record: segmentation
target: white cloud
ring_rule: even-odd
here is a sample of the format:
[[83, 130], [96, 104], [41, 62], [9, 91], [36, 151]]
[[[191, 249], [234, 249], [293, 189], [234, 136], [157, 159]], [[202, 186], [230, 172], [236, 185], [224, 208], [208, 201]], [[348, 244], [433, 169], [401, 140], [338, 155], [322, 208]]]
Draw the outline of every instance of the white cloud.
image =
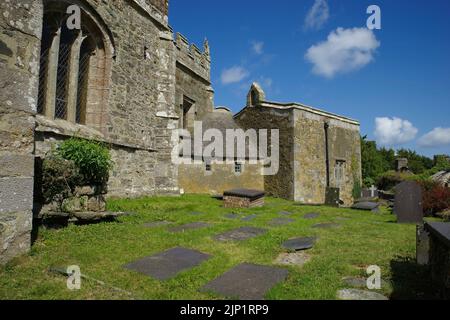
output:
[[372, 31], [365, 28], [355, 28], [347, 29], [339, 28], [329, 34], [327, 40], [314, 45], [309, 48], [305, 56], [306, 59], [313, 64], [313, 71], [315, 74], [331, 78], [336, 74], [350, 72], [361, 68], [373, 61], [373, 55], [375, 51], [380, 45]]
[[259, 55], [263, 54], [264, 42], [260, 41], [253, 41], [252, 44], [252, 50], [255, 54]]
[[418, 132], [418, 129], [414, 127], [412, 123], [407, 120], [405, 120], [395, 117], [391, 118], [387, 117], [379, 117], [375, 119], [375, 133], [374, 133], [378, 143], [381, 145], [389, 146], [400, 145], [412, 141], [416, 136]]
[[222, 84], [227, 84], [236, 83], [241, 81], [244, 79], [249, 76], [249, 72], [244, 68], [239, 66], [235, 66], [228, 69], [223, 70], [223, 71], [221, 75], [221, 80]]
[[443, 146], [450, 145], [450, 128], [447, 128], [437, 127], [423, 136], [419, 139], [418, 144], [421, 147], [439, 147]]
[[326, 0], [315, 0], [315, 1], [313, 5], [309, 11], [305, 19], [305, 23], [304, 25], [305, 29], [313, 29], [317, 30], [321, 28], [326, 22], [329, 18], [329, 8], [328, 4]]

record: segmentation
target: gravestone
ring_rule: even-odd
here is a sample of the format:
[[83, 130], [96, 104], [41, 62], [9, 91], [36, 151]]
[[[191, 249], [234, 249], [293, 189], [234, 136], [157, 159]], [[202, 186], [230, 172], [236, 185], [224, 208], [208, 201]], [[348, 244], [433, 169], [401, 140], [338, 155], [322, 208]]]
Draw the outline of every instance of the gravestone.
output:
[[212, 225], [207, 223], [201, 222], [192, 222], [194, 223], [190, 223], [178, 226], [173, 227], [169, 229], [169, 231], [174, 233], [183, 232], [196, 229], [205, 228], [210, 226]]
[[420, 224], [416, 226], [416, 260], [417, 264], [422, 265], [428, 265], [429, 261], [430, 239], [429, 232], [426, 230], [424, 225]]
[[306, 214], [302, 217], [305, 219], [315, 219], [319, 217], [321, 215], [317, 213], [309, 213], [307, 214]]
[[191, 212], [190, 214], [196, 216], [204, 214], [202, 212], [194, 211], [195, 212]]
[[270, 221], [269, 224], [273, 226], [280, 226], [289, 224], [295, 222], [295, 220], [290, 218], [282, 217], [280, 218], [275, 218]]
[[327, 206], [338, 207], [339, 207], [340, 203], [340, 190], [339, 188], [335, 188], [327, 187], [326, 190], [325, 199], [325, 203]]
[[267, 232], [267, 230], [265, 229], [253, 227], [239, 227], [241, 228], [231, 230], [224, 233], [218, 235], [214, 237], [217, 241], [241, 241], [256, 237], [257, 236], [261, 235]]
[[124, 268], [141, 273], [159, 280], [166, 280], [174, 277], [179, 273], [185, 270], [190, 269], [200, 264], [204, 261], [210, 258], [210, 255], [197, 251], [185, 248], [177, 247], [155, 255], [150, 256], [128, 264], [124, 266]]
[[256, 214], [252, 214], [252, 215], [247, 216], [241, 219], [243, 221], [249, 221], [254, 220], [257, 216]]
[[235, 213], [232, 213], [225, 215], [226, 218], [231, 219], [236, 219], [240, 218], [240, 215]]
[[376, 202], [364, 201], [362, 202], [358, 202], [356, 203], [351, 207], [352, 209], [369, 211], [374, 212], [379, 212], [379, 208], [380, 204]]
[[338, 291], [338, 299], [345, 300], [372, 300], [377, 301], [384, 300], [388, 300], [388, 298], [379, 293], [372, 291], [356, 289], [344, 289]]
[[145, 222], [144, 227], [149, 228], [155, 228], [172, 224], [172, 222], [166, 221], [155, 221], [153, 222], [146, 223]]
[[287, 211], [282, 211], [278, 213], [278, 214], [286, 216], [292, 215], [292, 213]]
[[394, 213], [396, 214], [398, 223], [414, 223], [418, 224], [423, 223], [423, 214], [422, 195], [422, 191], [421, 186], [417, 183], [413, 181], [404, 181], [396, 186], [395, 190]]
[[200, 290], [204, 292], [210, 292], [234, 299], [237, 298], [243, 300], [263, 300], [268, 291], [277, 284], [285, 280], [289, 274], [287, 269], [244, 263], [235, 267], [209, 283]]
[[299, 252], [294, 252], [282, 253], [278, 256], [274, 262], [275, 264], [293, 266], [301, 267], [305, 264], [311, 260], [311, 256], [306, 253], [307, 252], [301, 251]]
[[315, 237], [304, 237], [300, 238], [290, 239], [286, 241], [281, 245], [285, 248], [290, 251], [297, 251], [310, 249], [314, 246], [316, 239]]
[[317, 224], [311, 227], [314, 228], [323, 229], [336, 228], [341, 226], [340, 224], [336, 223], [321, 223]]
[[361, 197], [364, 198], [377, 198], [379, 194], [378, 193], [378, 189], [374, 186], [372, 184], [371, 188], [366, 188], [362, 189], [361, 193]]

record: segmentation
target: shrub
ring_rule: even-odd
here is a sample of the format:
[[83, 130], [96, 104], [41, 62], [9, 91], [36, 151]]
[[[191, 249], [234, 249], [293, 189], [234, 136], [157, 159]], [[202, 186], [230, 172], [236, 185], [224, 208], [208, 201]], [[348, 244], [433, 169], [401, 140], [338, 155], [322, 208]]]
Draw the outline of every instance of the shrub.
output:
[[54, 155], [52, 155], [42, 161], [42, 195], [44, 203], [61, 202], [66, 197], [70, 196], [74, 188], [82, 182], [83, 178], [80, 174], [77, 167], [73, 161], [63, 159]]
[[112, 165], [111, 159], [109, 151], [102, 143], [76, 138], [72, 138], [63, 142], [59, 147], [57, 151], [57, 154], [64, 159], [73, 161], [79, 169], [81, 175], [83, 175], [85, 184], [105, 184], [109, 177], [109, 170], [111, 169]]
[[425, 215], [434, 215], [445, 211], [450, 208], [450, 189], [443, 186], [436, 182], [429, 180], [420, 181], [423, 191], [423, 207]]
[[378, 178], [377, 185], [380, 190], [384, 190], [386, 191], [390, 190], [396, 186], [398, 184], [406, 180], [413, 179], [414, 179], [415, 176], [413, 174], [405, 172], [388, 171], [384, 173]]

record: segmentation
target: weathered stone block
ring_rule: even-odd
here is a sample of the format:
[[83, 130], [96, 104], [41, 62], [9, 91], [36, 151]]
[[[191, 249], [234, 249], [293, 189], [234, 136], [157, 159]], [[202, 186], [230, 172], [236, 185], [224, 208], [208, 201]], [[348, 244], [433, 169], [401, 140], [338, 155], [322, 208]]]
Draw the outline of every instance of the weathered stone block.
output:
[[31, 210], [33, 205], [33, 189], [34, 179], [29, 177], [10, 177], [5, 178], [0, 178], [0, 213], [16, 212], [23, 211]]
[[33, 177], [34, 175], [34, 155], [7, 154], [3, 154], [5, 155], [0, 154], [0, 177], [12, 177], [16, 176]]

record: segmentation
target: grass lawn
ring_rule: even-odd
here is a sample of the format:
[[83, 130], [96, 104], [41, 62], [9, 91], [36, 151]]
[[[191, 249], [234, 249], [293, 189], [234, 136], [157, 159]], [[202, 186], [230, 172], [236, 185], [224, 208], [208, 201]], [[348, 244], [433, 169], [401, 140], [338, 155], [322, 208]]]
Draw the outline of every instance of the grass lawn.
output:
[[[430, 298], [429, 276], [425, 270], [415, 265], [415, 225], [397, 225], [394, 216], [384, 209], [381, 214], [353, 210], [324, 207], [295, 206], [293, 202], [272, 198], [266, 199], [266, 207], [234, 211], [258, 215], [254, 220], [247, 222], [224, 217], [233, 210], [221, 208], [221, 202], [208, 196], [186, 195], [179, 198], [160, 197], [131, 200], [113, 200], [108, 203], [109, 211], [133, 211], [135, 215], [120, 218], [117, 222], [102, 223], [79, 226], [74, 225], [61, 229], [40, 229], [38, 238], [29, 255], [17, 259], [5, 267], [0, 267], [0, 299], [224, 299], [222, 297], [200, 292], [201, 287], [238, 264], [245, 262], [272, 266], [275, 259], [283, 250], [279, 244], [290, 238], [304, 236], [319, 236], [316, 246], [307, 252], [312, 255], [312, 260], [302, 267], [284, 267], [290, 270], [287, 280], [273, 288], [267, 295], [266, 299], [336, 299], [336, 291], [346, 287], [341, 278], [349, 276], [366, 276], [365, 270], [368, 265], [378, 265], [381, 269], [384, 286], [379, 292], [394, 299], [419, 298]], [[124, 269], [123, 265], [136, 260], [178, 246], [198, 250], [211, 255], [210, 259], [192, 269], [179, 274], [173, 279], [161, 281]], [[79, 265], [82, 273], [92, 278], [104, 281], [105, 286], [91, 280], [82, 280], [81, 290], [71, 291], [66, 288], [66, 278], [50, 271], [51, 266]], [[243, 242], [217, 242], [212, 236], [242, 226], [255, 226], [269, 229], [268, 233]], [[146, 229], [142, 224], [160, 220], [172, 221], [175, 225], [198, 221], [211, 223], [212, 227], [178, 233], [170, 233], [167, 226]], [[268, 224], [281, 211], [291, 211], [295, 222], [288, 225], [275, 227]], [[342, 225], [339, 229], [317, 229], [310, 226], [323, 222], [335, 222]], [[302, 219], [303, 215], [311, 212], [321, 213], [319, 218], [310, 220]], [[125, 290], [131, 294], [115, 290], [111, 286]], [[193, 211], [204, 214], [192, 215]]]

